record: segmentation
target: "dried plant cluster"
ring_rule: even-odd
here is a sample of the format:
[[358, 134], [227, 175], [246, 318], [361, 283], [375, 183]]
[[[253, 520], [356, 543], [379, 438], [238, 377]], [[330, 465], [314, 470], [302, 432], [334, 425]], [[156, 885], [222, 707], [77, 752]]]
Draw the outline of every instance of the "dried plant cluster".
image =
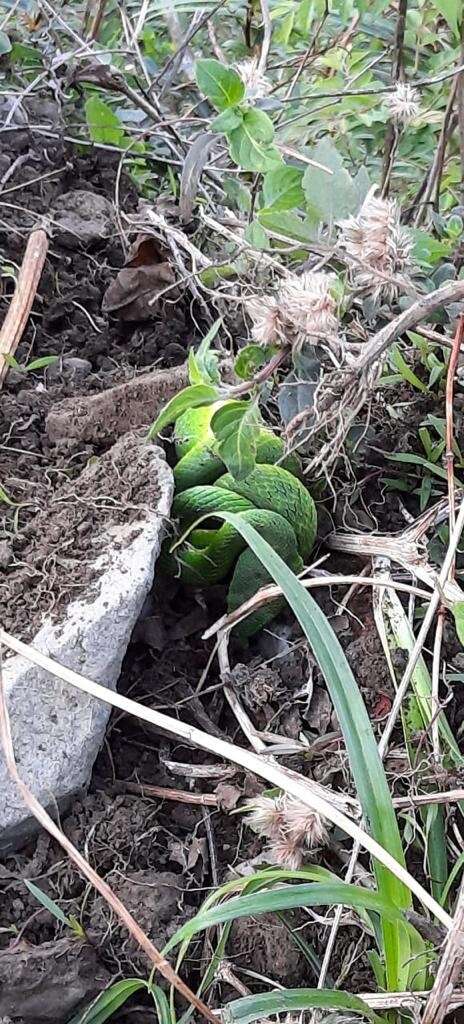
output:
[[257, 797], [246, 820], [256, 833], [269, 841], [266, 850], [270, 862], [291, 869], [300, 868], [308, 852], [324, 845], [327, 840], [327, 831], [321, 817], [317, 812], [309, 810], [307, 806], [283, 793], [275, 798], [263, 796]]
[[411, 252], [412, 242], [409, 232], [401, 225], [399, 207], [391, 200], [376, 197], [375, 188], [370, 190], [358, 214], [341, 221], [338, 243], [347, 260], [349, 268], [349, 280], [352, 287], [367, 292], [375, 302], [383, 301], [394, 302], [402, 291], [412, 288], [411, 273], [414, 268]]
[[247, 304], [247, 310], [253, 322], [252, 333], [254, 340], [264, 345], [289, 345], [296, 351], [300, 350], [305, 343], [333, 345], [338, 346], [339, 320], [337, 314], [337, 302], [334, 294], [335, 276], [320, 272], [306, 272], [299, 276], [294, 274], [288, 276], [275, 296], [267, 295], [250, 299]]

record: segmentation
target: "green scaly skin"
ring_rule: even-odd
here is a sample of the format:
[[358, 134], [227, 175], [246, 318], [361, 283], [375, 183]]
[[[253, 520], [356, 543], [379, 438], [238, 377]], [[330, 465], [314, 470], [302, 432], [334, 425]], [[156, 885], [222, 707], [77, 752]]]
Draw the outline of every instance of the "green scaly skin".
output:
[[[171, 554], [164, 550], [162, 560], [164, 570], [176, 575], [186, 584], [199, 587], [219, 583], [232, 573], [228, 594], [228, 608], [231, 612], [271, 580], [268, 572], [233, 527], [214, 516], [214, 512], [229, 511], [237, 513], [253, 526], [275, 549], [294, 572], [301, 572], [314, 543], [317, 525], [314, 501], [299, 479], [300, 461], [295, 455], [285, 457], [283, 441], [266, 428], [262, 428], [257, 439], [257, 466], [245, 480], [238, 482], [225, 470], [223, 462], [214, 450], [214, 436], [210, 425], [212, 416], [221, 403], [210, 406], [189, 410], [180, 417], [175, 426], [176, 452], [179, 460], [175, 468], [176, 494], [173, 505], [173, 515], [179, 522], [180, 537], [193, 524], [194, 528]], [[244, 621], [235, 631], [242, 639], [251, 636], [276, 615], [286, 602], [280, 599], [267, 605]]]
[[[177, 420], [175, 427], [175, 446], [177, 463], [173, 471], [177, 493], [199, 484], [212, 484], [224, 473], [224, 465], [219, 455], [215, 454], [215, 439], [210, 425], [213, 415], [224, 403], [218, 402], [209, 406], [188, 410]], [[256, 463], [279, 464], [297, 477], [300, 472], [300, 460], [296, 454], [285, 455], [285, 448], [281, 439], [266, 428], [261, 428], [257, 440]]]

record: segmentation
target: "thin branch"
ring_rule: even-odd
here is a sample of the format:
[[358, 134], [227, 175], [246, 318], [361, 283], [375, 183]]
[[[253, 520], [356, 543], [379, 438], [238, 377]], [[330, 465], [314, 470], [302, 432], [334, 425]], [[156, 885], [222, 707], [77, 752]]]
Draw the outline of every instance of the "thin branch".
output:
[[264, 74], [266, 67], [272, 36], [272, 25], [270, 16], [268, 0], [260, 0], [261, 11], [263, 26], [263, 36], [259, 60], [258, 69], [260, 74]]
[[387, 746], [405, 695], [421, 653], [431, 625], [442, 598], [443, 588], [448, 578], [450, 567], [453, 563], [456, 551], [464, 525], [464, 499], [460, 507], [454, 531], [450, 537], [448, 548], [438, 580], [436, 588], [431, 598], [401, 682], [398, 687], [384, 732], [379, 745], [379, 751], [383, 754]]
[[458, 280], [447, 283], [434, 291], [422, 296], [414, 303], [378, 332], [364, 345], [362, 353], [354, 363], [354, 370], [363, 371], [376, 362], [395, 340], [421, 321], [426, 319], [437, 310], [446, 306], [451, 303], [460, 301], [464, 299], [464, 280]]

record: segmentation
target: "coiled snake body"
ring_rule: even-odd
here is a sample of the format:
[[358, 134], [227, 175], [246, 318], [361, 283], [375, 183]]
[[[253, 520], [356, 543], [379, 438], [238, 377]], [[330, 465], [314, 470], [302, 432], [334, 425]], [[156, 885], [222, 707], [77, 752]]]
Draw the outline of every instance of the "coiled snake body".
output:
[[[214, 511], [230, 511], [238, 513], [268, 541], [294, 572], [300, 572], [313, 546], [316, 533], [316, 512], [313, 499], [298, 478], [300, 463], [296, 455], [285, 456], [283, 441], [264, 426], [260, 428], [257, 438], [256, 464], [254, 470], [243, 480], [237, 481], [228, 473], [218, 453], [210, 422], [220, 404], [189, 410], [178, 419], [175, 426], [175, 444], [178, 461], [174, 470], [176, 493], [173, 505], [173, 515], [178, 520], [181, 533], [203, 516], [211, 514], [211, 520], [192, 530], [187, 539], [170, 555], [163, 553], [163, 569], [176, 574], [187, 584], [197, 586], [217, 584], [232, 573], [228, 593], [228, 609], [233, 610], [270, 580], [269, 573], [232, 526], [214, 518]], [[282, 601], [274, 601], [241, 623], [239, 631], [242, 638], [250, 636], [276, 615], [282, 605]]]

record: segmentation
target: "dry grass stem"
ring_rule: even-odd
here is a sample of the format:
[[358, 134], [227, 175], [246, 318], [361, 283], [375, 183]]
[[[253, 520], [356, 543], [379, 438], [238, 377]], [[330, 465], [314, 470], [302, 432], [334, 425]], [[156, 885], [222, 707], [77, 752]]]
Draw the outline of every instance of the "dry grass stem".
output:
[[16, 764], [2, 674], [0, 665], [0, 740], [9, 774], [17, 786], [26, 806], [39, 823], [63, 848], [81, 873], [102, 896], [145, 953], [150, 962], [177, 991], [198, 1010], [202, 1017], [214, 1023], [215, 1019], [211, 1011], [180, 978], [142, 930], [135, 919], [105, 881], [96, 872], [55, 823], [19, 776]]
[[[149, 708], [145, 708], [121, 694], [110, 692], [104, 687], [61, 665], [52, 659], [12, 636], [0, 627], [0, 643], [38, 665], [53, 676], [57, 677], [96, 698], [187, 741], [207, 751], [243, 767], [304, 803], [310, 810], [314, 810], [355, 840], [398, 878], [437, 919], [447, 928], [452, 927], [452, 918], [407, 870], [371, 836], [338, 809], [337, 802], [348, 799], [332, 793], [330, 802], [321, 787], [287, 768], [278, 766], [270, 760], [216, 737], [204, 733], [197, 728]], [[460, 514], [464, 520], [464, 502]]]
[[13, 356], [22, 337], [34, 302], [48, 249], [48, 237], [44, 229], [39, 228], [31, 232], [25, 251], [15, 291], [0, 332], [0, 389], [8, 372], [9, 366], [5, 356]]

